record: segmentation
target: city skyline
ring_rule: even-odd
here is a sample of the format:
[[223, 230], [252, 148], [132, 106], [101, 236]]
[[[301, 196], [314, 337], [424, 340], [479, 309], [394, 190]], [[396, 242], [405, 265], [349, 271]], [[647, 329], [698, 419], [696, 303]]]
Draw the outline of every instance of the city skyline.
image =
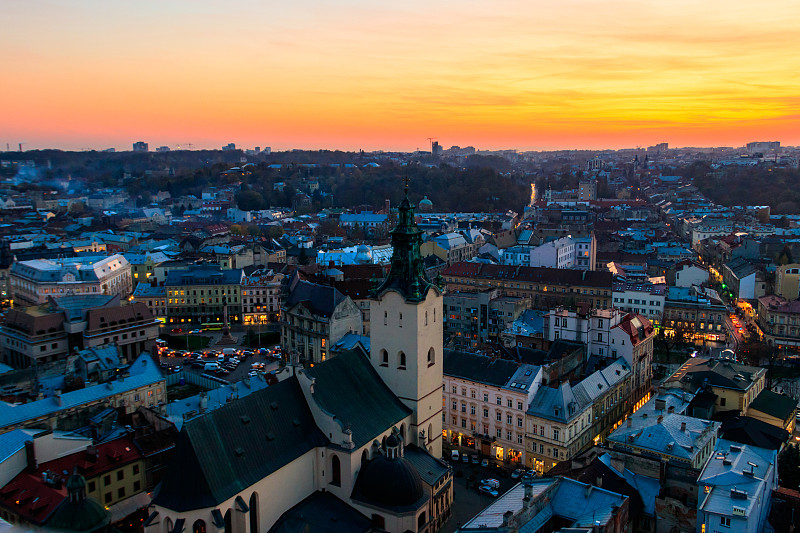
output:
[[273, 150], [318, 148], [410, 151], [429, 148], [428, 137], [436, 137], [444, 147], [472, 145], [482, 149], [620, 149], [669, 142], [671, 146], [742, 146], [748, 142], [777, 140], [786, 145], [800, 145], [798, 56], [787, 52], [800, 25], [800, 16], [788, 1], [777, 1], [768, 8], [745, 0], [720, 7], [713, 3], [593, 2], [584, 0], [544, 6], [502, 0], [488, 5], [448, 1], [381, 6], [355, 0], [328, 5], [312, 0], [277, 7], [244, 0], [223, 6], [209, 2], [139, 3], [135, 11], [123, 5], [13, 2], [6, 6], [7, 28], [0, 37], [5, 53], [0, 65], [10, 75], [0, 92], [7, 105], [0, 142], [13, 147], [79, 149], [129, 148], [140, 139], [156, 146], [216, 148], [233, 141], [238, 146], [271, 146]]

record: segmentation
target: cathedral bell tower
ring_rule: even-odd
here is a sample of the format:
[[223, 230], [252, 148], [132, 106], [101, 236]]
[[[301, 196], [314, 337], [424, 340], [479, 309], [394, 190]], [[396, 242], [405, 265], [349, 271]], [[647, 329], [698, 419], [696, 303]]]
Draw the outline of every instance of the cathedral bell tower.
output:
[[404, 404], [413, 411], [412, 423], [405, 437], [405, 441], [426, 449], [435, 457], [441, 457], [442, 441], [443, 323], [443, 298], [440, 284], [433, 284], [425, 274], [420, 250], [422, 232], [416, 224], [412, 205], [408, 197], [408, 183], [406, 179], [406, 194], [398, 209], [399, 222], [391, 232], [393, 251], [390, 271], [386, 279], [373, 289], [370, 307], [370, 358], [372, 364], [384, 382]]

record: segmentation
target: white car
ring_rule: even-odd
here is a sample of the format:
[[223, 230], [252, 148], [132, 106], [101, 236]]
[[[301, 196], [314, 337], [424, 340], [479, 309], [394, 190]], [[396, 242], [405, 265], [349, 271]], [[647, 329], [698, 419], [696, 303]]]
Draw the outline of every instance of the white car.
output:
[[254, 377], [258, 376], [258, 372], [256, 370], [252, 370], [248, 372], [248, 376], [250, 377]]

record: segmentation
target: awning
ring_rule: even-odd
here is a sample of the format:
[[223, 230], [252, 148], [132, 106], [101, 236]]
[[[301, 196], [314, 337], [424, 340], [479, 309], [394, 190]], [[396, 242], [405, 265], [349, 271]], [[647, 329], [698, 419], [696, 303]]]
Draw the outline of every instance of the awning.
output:
[[142, 492], [115, 504], [108, 508], [111, 513], [111, 521], [114, 523], [123, 519], [141, 509], [146, 508], [151, 504], [151, 496], [146, 492]]

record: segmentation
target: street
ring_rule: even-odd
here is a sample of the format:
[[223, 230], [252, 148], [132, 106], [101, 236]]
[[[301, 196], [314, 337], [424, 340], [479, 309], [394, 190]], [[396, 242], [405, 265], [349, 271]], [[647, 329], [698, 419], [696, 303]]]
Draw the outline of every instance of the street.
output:
[[[454, 485], [454, 497], [451, 509], [451, 517], [440, 530], [441, 533], [452, 533], [462, 526], [479, 512], [497, 499], [479, 492], [474, 488], [468, 488], [468, 485], [474, 485], [476, 481], [487, 478], [497, 479], [500, 483], [498, 491], [501, 496], [520, 481], [510, 478], [505, 470], [500, 469], [490, 463], [489, 467], [483, 467], [476, 465], [449, 461], [454, 469], [453, 481]], [[469, 481], [470, 476], [474, 476], [474, 481]]]

